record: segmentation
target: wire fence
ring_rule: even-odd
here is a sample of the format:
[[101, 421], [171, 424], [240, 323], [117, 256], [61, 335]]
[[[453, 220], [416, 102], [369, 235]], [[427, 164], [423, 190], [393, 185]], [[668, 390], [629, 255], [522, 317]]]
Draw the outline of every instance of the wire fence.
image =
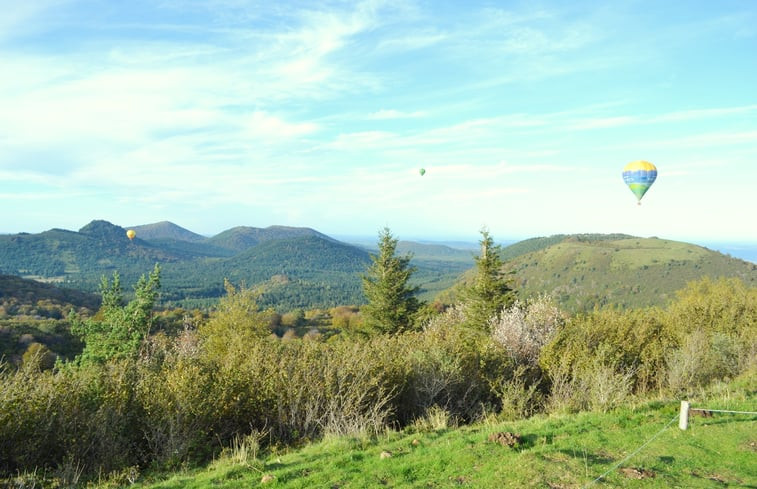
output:
[[681, 409], [679, 413], [671, 418], [661, 429], [649, 438], [641, 445], [608, 469], [603, 473], [583, 487], [585, 489], [595, 484], [603, 479], [609, 474], [636, 455], [661, 435], [677, 420], [679, 420], [679, 429], [686, 430], [688, 426], [688, 418], [690, 411], [709, 413], [739, 414], [744, 415], [757, 415], [757, 412], [699, 408], [691, 408], [688, 401], [681, 401]]
[[690, 411], [698, 411], [710, 413], [716, 413], [714, 412], [723, 413], [739, 414], [752, 415], [757, 415], [757, 412], [743, 411], [721, 410], [716, 409], [696, 408], [690, 408]]
[[583, 487], [585, 488], [590, 487], [601, 480], [614, 470], [637, 454], [659, 436], [676, 421], [680, 417], [676, 415], [661, 429], [651, 437], [635, 450], [611, 467], [605, 472]]

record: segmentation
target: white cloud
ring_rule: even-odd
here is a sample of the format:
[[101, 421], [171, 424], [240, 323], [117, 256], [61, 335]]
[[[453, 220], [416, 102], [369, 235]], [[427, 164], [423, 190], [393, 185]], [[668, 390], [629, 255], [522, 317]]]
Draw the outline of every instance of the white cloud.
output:
[[571, 129], [576, 130], [587, 130], [603, 128], [610, 128], [629, 125], [630, 124], [639, 123], [639, 118], [632, 116], [616, 116], [612, 117], [598, 117], [586, 119], [579, 119], [570, 125]]
[[11, 39], [15, 36], [20, 35], [28, 35], [32, 33], [45, 28], [44, 22], [40, 20], [40, 16], [52, 9], [62, 7], [72, 2], [70, 0], [36, 0], [32, 2], [14, 2], [12, 6], [6, 5], [0, 11], [0, 43], [5, 39]]
[[288, 139], [312, 133], [318, 131], [318, 125], [314, 123], [308, 122], [290, 123], [276, 116], [260, 111], [255, 111], [249, 118], [246, 125], [246, 131], [250, 136], [261, 139]]
[[[63, 187], [85, 195], [82, 214], [100, 199], [115, 207], [160, 210], [168, 220], [188, 208], [266, 219], [319, 220], [328, 215], [353, 223], [357, 214], [379, 223], [417, 213], [416, 223], [453, 227], [497, 221], [497, 210], [481, 216], [483, 209], [529, 208], [528, 225], [538, 227], [533, 218], [577, 222], [584, 204], [600, 192], [606, 201], [614, 197], [591, 185], [613, 181], [622, 189], [615, 163], [638, 151], [661, 164], [661, 184], [694, 183], [702, 178], [686, 161], [723, 161], [721, 169], [752, 164], [755, 153], [754, 99], [732, 91], [720, 99], [719, 79], [748, 84], [752, 76], [744, 67], [748, 57], [736, 48], [719, 61], [717, 78], [699, 80], [666, 41], [693, 26], [675, 46], [713, 57], [707, 32], [738, 49], [750, 46], [729, 27], [749, 27], [743, 16], [691, 14], [702, 21], [659, 24], [650, 36], [629, 36], [619, 28], [641, 17], [631, 6], [597, 8], [588, 4], [487, 10], [482, 3], [438, 8], [410, 1], [251, 4], [240, 0], [138, 2], [117, 19], [118, 10], [83, 12], [88, 3], [69, 5], [39, 0], [0, 14], [0, 53], [4, 73], [0, 85], [0, 192], [11, 205], [29, 195], [57, 195]], [[622, 73], [651, 65], [649, 84], [626, 79]], [[533, 210], [554, 199], [572, 202], [552, 212]], [[582, 184], [592, 191], [575, 195]], [[55, 44], [46, 37], [55, 27]]]
[[400, 34], [399, 36], [380, 40], [376, 49], [380, 51], [394, 51], [403, 52], [417, 50], [437, 45], [442, 43], [450, 39], [450, 35], [445, 33], [428, 32], [424, 33]]
[[695, 109], [679, 111], [675, 111], [658, 115], [650, 119], [655, 122], [664, 122], [698, 120], [702, 119], [715, 118], [739, 114], [744, 114], [752, 112], [757, 112], [757, 105], [746, 105], [744, 106], [711, 108], [701, 109]]
[[363, 132], [346, 133], [340, 134], [332, 141], [323, 145], [324, 148], [351, 151], [359, 151], [371, 148], [385, 148], [396, 140], [395, 134], [387, 131], [361, 131]]
[[368, 115], [368, 119], [378, 120], [401, 119], [410, 119], [417, 118], [426, 117], [427, 112], [423, 111], [416, 111], [408, 112], [392, 109], [382, 109]]

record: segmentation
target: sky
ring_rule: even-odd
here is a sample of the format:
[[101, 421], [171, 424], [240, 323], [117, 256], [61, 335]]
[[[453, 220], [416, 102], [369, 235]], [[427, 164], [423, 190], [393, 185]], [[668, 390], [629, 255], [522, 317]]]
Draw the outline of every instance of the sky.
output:
[[[39, 232], [53, 228], [77, 230], [97, 218], [125, 227], [167, 221], [208, 237], [235, 226], [303, 225], [331, 235], [375, 236], [386, 226], [399, 239], [477, 239], [484, 228], [498, 241], [566, 233], [623, 233], [696, 242], [757, 241], [757, 3], [751, 0], [687, 1], [443, 1], [387, 0], [349, 1], [135, 0], [120, 2], [101, 0], [0, 1], [14, 5], [0, 12], [0, 233]], [[643, 158], [658, 167], [658, 179], [639, 205], [620, 175], [625, 164]]]

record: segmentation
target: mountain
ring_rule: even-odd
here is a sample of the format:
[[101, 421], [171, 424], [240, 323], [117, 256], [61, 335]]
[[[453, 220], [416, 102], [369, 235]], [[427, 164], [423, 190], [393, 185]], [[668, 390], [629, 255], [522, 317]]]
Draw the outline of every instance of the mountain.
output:
[[572, 235], [560, 234], [544, 237], [537, 237], [523, 240], [502, 248], [502, 259], [507, 260], [512, 259], [525, 254], [545, 249], [562, 242], [566, 240], [571, 240], [583, 242], [587, 242], [610, 241], [620, 239], [633, 238], [633, 236], [622, 234], [574, 234]]
[[396, 250], [399, 255], [411, 254], [415, 259], [422, 260], [463, 261], [472, 266], [473, 262], [472, 258], [473, 254], [472, 250], [466, 250], [439, 244], [422, 243], [410, 241], [404, 241], [400, 240], [397, 244]]
[[302, 237], [316, 236], [326, 240], [337, 241], [312, 229], [308, 228], [281, 226], [270, 226], [266, 228], [257, 228], [253, 227], [239, 226], [222, 232], [209, 239], [208, 243], [218, 247], [239, 252], [246, 250], [259, 244], [266, 241]]
[[108, 277], [117, 270], [124, 286], [134, 283], [158, 263], [162, 269], [162, 295], [165, 302], [172, 305], [204, 306], [210, 304], [225, 294], [224, 279], [249, 286], [263, 286], [265, 294], [260, 301], [262, 305], [286, 309], [292, 307], [322, 307], [363, 302], [360, 274], [371, 260], [365, 250], [333, 239], [312, 229], [281, 226], [271, 226], [267, 228], [236, 227], [208, 239], [168, 222], [132, 227], [138, 234], [132, 241], [126, 237], [126, 229], [103, 220], [95, 220], [81, 228], [78, 232], [56, 229], [35, 234], [0, 235], [0, 272], [13, 275], [55, 282], [82, 290], [96, 292], [103, 276]]
[[188, 230], [168, 221], [164, 221], [156, 223], [129, 227], [136, 232], [136, 237], [142, 241], [172, 253], [194, 257], [229, 257], [235, 254], [234, 250], [212, 244], [208, 238]]
[[526, 297], [541, 293], [550, 293], [568, 310], [577, 311], [610, 304], [628, 307], [663, 305], [674, 298], [674, 292], [682, 288], [690, 281], [705, 277], [738, 277], [751, 286], [757, 286], [757, 265], [692, 244], [656, 238], [639, 238], [626, 235], [560, 235], [523, 241], [503, 249], [503, 256], [507, 258], [506, 269], [512, 272], [515, 287], [519, 294]]
[[129, 270], [150, 270], [155, 263], [170, 263], [191, 258], [185, 253], [154, 246], [139, 238], [130, 241], [126, 236], [126, 229], [105, 221], [97, 220], [89, 223], [77, 232], [60, 229], [53, 229], [37, 234], [22, 233], [13, 235], [0, 235], [0, 273], [22, 276], [30, 278], [42, 278], [63, 281], [70, 279], [76, 280], [95, 275], [94, 282], [99, 282], [99, 276], [105, 273], [109, 275], [115, 270], [126, 270], [125, 276], [131, 277]]
[[136, 232], [136, 236], [144, 240], [152, 241], [159, 240], [171, 240], [191, 242], [204, 242], [209, 238], [195, 233], [168, 221], [163, 221], [156, 223], [128, 227]]
[[313, 303], [331, 307], [339, 305], [358, 304], [363, 302], [361, 275], [370, 263], [369, 254], [364, 250], [324, 237], [318, 234], [285, 239], [270, 239], [219, 264], [218, 270], [231, 279], [267, 283], [260, 301], [263, 305], [274, 305], [278, 303], [286, 303], [298, 308], [310, 308]]
[[[118, 272], [127, 295], [131, 292], [131, 285], [159, 263], [162, 269], [162, 300], [168, 306], [201, 307], [212, 305], [225, 294], [224, 280], [261, 289], [260, 304], [284, 311], [363, 303], [361, 277], [371, 262], [369, 255], [377, 250], [341, 242], [310, 228], [275, 226], [264, 228], [239, 226], [207, 238], [168, 222], [131, 227], [139, 232], [133, 240], [126, 238], [126, 228], [96, 219], [77, 231], [53, 229], [36, 234], [0, 235], [0, 273], [51, 282], [88, 292], [97, 292], [102, 277]], [[655, 238], [638, 238], [621, 234], [578, 234], [531, 238], [503, 248], [503, 258], [520, 295], [526, 297], [541, 293], [552, 293], [566, 309], [577, 311], [608, 303], [628, 307], [664, 304], [689, 281], [705, 276], [738, 276], [751, 285], [757, 284], [757, 265], [691, 244]], [[473, 273], [475, 251], [436, 244], [401, 241], [396, 249], [399, 255], [412, 254], [411, 265], [416, 268], [411, 284], [420, 286], [420, 298], [430, 302]]]

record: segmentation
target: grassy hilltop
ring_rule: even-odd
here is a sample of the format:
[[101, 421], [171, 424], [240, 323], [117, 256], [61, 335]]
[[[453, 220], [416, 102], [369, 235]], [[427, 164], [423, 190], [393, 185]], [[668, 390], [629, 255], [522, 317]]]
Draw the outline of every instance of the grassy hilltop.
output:
[[641, 238], [624, 235], [561, 235], [524, 241], [505, 248], [503, 252], [507, 260], [506, 268], [514, 274], [514, 286], [522, 297], [531, 297], [540, 293], [552, 294], [564, 308], [572, 311], [589, 310], [595, 306], [616, 305], [623, 307], [641, 307], [666, 304], [675, 297], [674, 292], [684, 287], [688, 282], [703, 277], [737, 277], [752, 285], [757, 284], [757, 265], [727, 256], [693, 244], [656, 238]]

